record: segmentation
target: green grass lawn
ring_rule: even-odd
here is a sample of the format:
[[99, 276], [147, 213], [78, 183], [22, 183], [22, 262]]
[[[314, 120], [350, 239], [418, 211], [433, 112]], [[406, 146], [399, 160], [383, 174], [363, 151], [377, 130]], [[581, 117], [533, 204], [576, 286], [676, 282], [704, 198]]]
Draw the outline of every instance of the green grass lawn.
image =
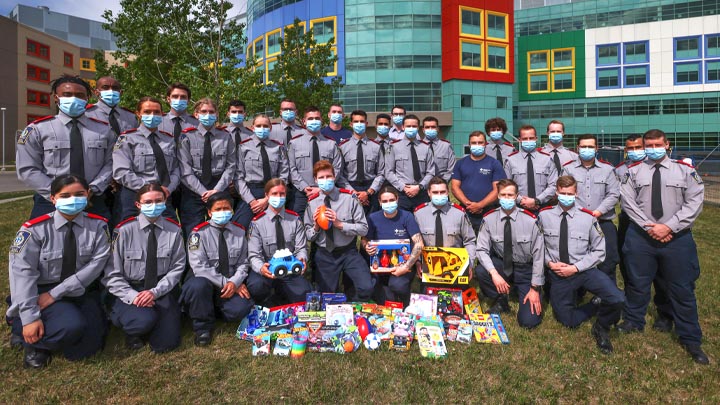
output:
[[[649, 326], [644, 334], [618, 336], [613, 331], [614, 355], [600, 355], [590, 334], [590, 323], [570, 331], [556, 323], [549, 309], [539, 329], [528, 331], [520, 329], [514, 318], [506, 316], [504, 320], [511, 342], [508, 346], [449, 343], [449, 358], [439, 361], [422, 359], [416, 346], [408, 353], [358, 351], [347, 355], [309, 353], [300, 360], [278, 357], [252, 358], [250, 343], [238, 341], [234, 336], [236, 325], [221, 325], [212, 346], [200, 349], [193, 346], [191, 329], [186, 321], [182, 347], [175, 352], [157, 356], [146, 349], [132, 353], [124, 349], [122, 333], [113, 328], [103, 354], [75, 364], [56, 356], [49, 368], [41, 371], [23, 370], [21, 352], [8, 349], [9, 328], [5, 328], [0, 346], [1, 403], [46, 403], [69, 402], [153, 403], [282, 402], [293, 403], [444, 402], [479, 403], [488, 400], [492, 402], [605, 402], [622, 403], [665, 402], [720, 402], [720, 316], [719, 305], [720, 275], [714, 253], [720, 250], [720, 208], [707, 206], [695, 228], [702, 270], [697, 289], [701, 324], [705, 335], [704, 348], [712, 360], [709, 366], [697, 366], [681, 348], [674, 336], [653, 331]], [[29, 201], [0, 205], [0, 246], [8, 247], [32, 205]], [[4, 297], [9, 291], [7, 276], [0, 279], [0, 296]], [[7, 267], [7, 255], [2, 255], [0, 265]]]

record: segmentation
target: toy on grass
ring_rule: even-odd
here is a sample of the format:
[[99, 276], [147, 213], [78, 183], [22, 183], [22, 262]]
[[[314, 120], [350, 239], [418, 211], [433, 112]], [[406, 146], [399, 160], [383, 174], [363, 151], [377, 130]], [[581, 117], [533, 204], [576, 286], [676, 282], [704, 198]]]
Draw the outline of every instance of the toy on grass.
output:
[[367, 335], [364, 341], [364, 347], [369, 350], [376, 350], [380, 347], [382, 342], [380, 338], [379, 338], [376, 334], [372, 333]]
[[356, 323], [361, 339], [364, 341], [369, 334], [370, 332], [370, 325], [367, 319], [363, 317], [359, 317], [356, 319]]
[[303, 263], [296, 258], [289, 249], [281, 249], [277, 250], [269, 262], [269, 270], [276, 278], [283, 278], [290, 275], [300, 275], [302, 272], [304, 267]]
[[326, 213], [327, 208], [325, 205], [321, 205], [318, 210], [318, 214], [317, 221], [316, 221], [319, 227], [324, 230], [329, 230], [332, 225], [332, 221], [328, 220]]

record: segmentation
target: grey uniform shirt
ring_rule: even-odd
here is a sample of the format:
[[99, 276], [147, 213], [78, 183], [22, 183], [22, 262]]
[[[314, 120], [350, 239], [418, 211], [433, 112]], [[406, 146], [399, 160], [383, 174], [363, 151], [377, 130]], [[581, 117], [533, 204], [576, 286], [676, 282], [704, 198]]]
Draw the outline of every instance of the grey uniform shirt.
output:
[[236, 144], [236, 146], [242, 142], [254, 136], [254, 132], [250, 129], [241, 124], [237, 125], [230, 123], [220, 128], [228, 132], [232, 137]]
[[563, 175], [570, 175], [577, 181], [577, 192], [576, 203], [580, 206], [593, 211], [597, 210], [602, 214], [599, 219], [604, 220], [612, 220], [615, 216], [615, 206], [619, 200], [620, 193], [619, 184], [613, 166], [596, 158], [591, 167], [585, 167], [579, 158], [568, 162], [563, 167]]
[[291, 139], [297, 136], [307, 133], [306, 129], [298, 124], [294, 120], [291, 124], [284, 121], [279, 122], [272, 125], [270, 134], [269, 138], [272, 140], [275, 140], [281, 143], [287, 147], [287, 128], [289, 127], [291, 131]]
[[[544, 285], [544, 256], [545, 252], [544, 239], [537, 224], [537, 217], [528, 211], [515, 208], [509, 214], [512, 232], [512, 261], [516, 263], [532, 263], [532, 276], [531, 285]], [[476, 252], [480, 264], [487, 270], [496, 268], [491, 259], [492, 254], [502, 259], [504, 255], [504, 239], [505, 217], [509, 215], [499, 208], [486, 214], [478, 234]]]
[[[164, 131], [174, 136], [174, 131], [175, 123], [174, 118], [179, 117], [182, 131], [183, 130], [190, 127], [196, 127], [199, 125], [199, 121], [194, 117], [190, 115], [186, 111], [178, 115], [174, 115], [171, 111], [163, 116], [163, 119], [161, 123], [158, 128], [158, 130]], [[175, 139], [176, 143], [180, 139]]]
[[[305, 187], [316, 186], [313, 174], [313, 142], [317, 142], [318, 146], [320, 160], [327, 160], [333, 165], [336, 177], [335, 181], [338, 186], [343, 187], [347, 184], [342, 175], [342, 167], [343, 165], [342, 156], [334, 139], [321, 134], [314, 136], [309, 133], [305, 132], [303, 134], [294, 136], [288, 149], [288, 154], [291, 182], [298, 190], [303, 191]], [[314, 137], [318, 141], [312, 141]]]
[[[188, 248], [187, 252], [189, 264], [195, 276], [208, 279], [213, 285], [219, 289], [223, 288], [228, 282], [232, 282], [236, 287], [241, 285], [247, 277], [249, 269], [248, 256], [248, 248], [245, 229], [239, 224], [231, 222], [222, 227], [210, 222], [204, 222], [194, 228], [188, 239]], [[229, 278], [221, 274], [219, 268], [219, 240], [222, 228], [228, 250]]]
[[655, 170], [654, 166], [656, 162], [649, 159], [631, 165], [622, 180], [621, 189], [621, 202], [623, 210], [627, 213], [631, 220], [641, 227], [648, 223], [660, 223], [666, 225], [675, 233], [686, 229], [690, 229], [702, 210], [704, 197], [704, 185], [695, 168], [683, 162], [665, 157], [661, 162], [661, 198], [663, 209], [663, 218], [656, 218], [652, 217], [652, 178]]
[[235, 177], [237, 161], [236, 154], [236, 146], [232, 137], [228, 132], [218, 128], [213, 128], [209, 131], [201, 126], [197, 128], [188, 128], [184, 130], [178, 147], [178, 162], [180, 166], [181, 180], [185, 186], [200, 196], [208, 189], [201, 183], [202, 171], [202, 163], [204, 152], [205, 135], [211, 133], [211, 164], [212, 176], [219, 179], [213, 190], [223, 191], [227, 189]]
[[[101, 100], [94, 104], [88, 105], [84, 115], [109, 123], [110, 118], [109, 118], [111, 111], [116, 119], [121, 133], [138, 127], [138, 123], [136, 115], [131, 111], [119, 106], [111, 107]], [[120, 134], [115, 134], [113, 130], [113, 133], [116, 137]]]
[[634, 163], [636, 163], [628, 159], [615, 166], [614, 171], [619, 183], [623, 181], [622, 180], [625, 176], [628, 171], [628, 167]]
[[565, 163], [572, 160], [577, 160], [579, 157], [577, 153], [569, 149], [562, 145], [556, 148], [552, 144], [548, 143], [542, 147], [542, 151], [549, 155], [552, 161], [554, 159], [555, 151], [557, 151], [561, 165]]
[[[133, 288], [130, 284], [144, 281], [147, 261], [147, 243], [150, 231], [149, 227], [151, 223], [143, 214], [136, 217], [131, 217], [119, 224], [116, 228], [113, 235], [113, 247], [112, 258], [108, 261], [103, 282], [109, 292], [128, 305], [132, 304], [139, 292]], [[157, 299], [170, 292], [180, 282], [186, 263], [186, 253], [180, 225], [170, 219], [159, 217], [155, 223], [157, 227], [155, 231], [157, 242], [157, 266], [158, 282], [156, 286], [150, 290]]]
[[[113, 151], [113, 178], [123, 186], [131, 190], [135, 191], [151, 181], [159, 182], [160, 178], [156, 168], [156, 160], [149, 139], [151, 131], [143, 125], [135, 129], [122, 134], [118, 138]], [[156, 141], [163, 151], [170, 180], [168, 188], [171, 192], [175, 190], [179, 184], [181, 171], [176, 154], [176, 145], [171, 133], [156, 130]]]
[[419, 227], [423, 240], [425, 246], [438, 247], [436, 243], [435, 225], [436, 221], [436, 213], [439, 209], [441, 213], [443, 229], [443, 247], [467, 248], [471, 268], [476, 256], [476, 237], [471, 224], [463, 208], [455, 204], [448, 203], [443, 206], [438, 208], [431, 203], [423, 203], [415, 209], [414, 215]]
[[[387, 161], [386, 174], [387, 181], [397, 189], [402, 192], [405, 185], [420, 185], [422, 189], [427, 189], [429, 182], [435, 174], [435, 164], [432, 152], [426, 142], [417, 139], [411, 140], [407, 139], [397, 140], [392, 142], [392, 148]], [[414, 143], [420, 169], [421, 179], [418, 183], [414, 178], [411, 150], [411, 145]]]
[[11, 317], [19, 316], [23, 326], [40, 319], [40, 308], [38, 304], [38, 285], [57, 284], [48, 292], [56, 301], [66, 296], [71, 297], [81, 296], [87, 287], [101, 275], [110, 256], [110, 239], [106, 220], [98, 216], [83, 212], [73, 219], [73, 230], [77, 243], [76, 273], [61, 282], [64, 239], [68, 231], [68, 221], [56, 211], [26, 222], [19, 230], [10, 248], [9, 263], [9, 278], [12, 303], [6, 314]]
[[256, 199], [248, 187], [248, 183], [264, 183], [264, 178], [263, 165], [260, 144], [264, 145], [267, 154], [271, 172], [271, 178], [282, 178], [287, 184], [289, 177], [289, 166], [287, 154], [285, 146], [279, 142], [268, 138], [262, 141], [257, 136], [253, 135], [252, 137], [243, 141], [238, 147], [237, 164], [237, 169], [235, 186], [242, 199], [248, 203]]
[[[28, 125], [17, 140], [16, 155], [17, 176], [22, 182], [48, 200], [50, 196], [50, 184], [55, 177], [70, 173], [71, 148], [70, 133], [72, 125], [72, 118], [61, 112], [55, 116], [42, 118]], [[83, 143], [84, 176], [90, 185], [92, 192], [96, 195], [102, 194], [110, 184], [112, 169], [113, 147], [115, 136], [108, 124], [82, 114], [77, 119]]]
[[[596, 267], [600, 263], [605, 260], [606, 253], [604, 240], [604, 236], [597, 221], [588, 210], [580, 209], [575, 205], [568, 210], [567, 220], [568, 226], [568, 251], [570, 262], [565, 264], [575, 265], [580, 272]], [[539, 213], [538, 222], [544, 237], [545, 247], [545, 264], [552, 262], [559, 262], [560, 232], [563, 209], [558, 205], [542, 209]]]
[[504, 167], [507, 176], [518, 184], [520, 196], [528, 196], [527, 165], [527, 159], [532, 157], [534, 171], [536, 198], [543, 204], [548, 202], [555, 194], [555, 189], [558, 173], [551, 157], [542, 151], [536, 150], [530, 153], [523, 151], [516, 152], [510, 155], [506, 161]]
[[390, 129], [388, 135], [388, 136], [392, 141], [397, 140], [403, 140], [405, 137], [404, 129], [398, 129], [394, 124]]
[[508, 157], [516, 151], [512, 144], [508, 142], [503, 141], [498, 144], [490, 140], [486, 148], [486, 154], [493, 158], [497, 158], [497, 149], [500, 149], [502, 160], [500, 163], [504, 165], [504, 164]]
[[[343, 229], [333, 228], [333, 241], [336, 248], [343, 247], [356, 242], [357, 236], [365, 236], [368, 230], [368, 226], [364, 211], [356, 196], [351, 191], [335, 187], [329, 192], [331, 208], [336, 213], [337, 217], [343, 224]], [[319, 206], [324, 205], [326, 194], [320, 192], [309, 199], [307, 207], [304, 214], [304, 225], [307, 239], [321, 247], [326, 247], [326, 239], [327, 235], [326, 231], [321, 228], [316, 232], [314, 228], [315, 223], [313, 219], [313, 215]]]
[[426, 139], [425, 142], [427, 142], [432, 152], [434, 158], [434, 162], [436, 167], [435, 176], [439, 177], [448, 182], [450, 181], [456, 162], [456, 157], [450, 142], [444, 139], [436, 139], [431, 141]]
[[277, 250], [277, 241], [275, 217], [279, 215], [284, 236], [286, 249], [289, 249], [298, 260], [307, 260], [308, 256], [307, 251], [307, 238], [305, 233], [305, 229], [297, 213], [293, 211], [282, 209], [276, 214], [270, 206], [266, 211], [259, 213], [252, 221], [250, 227], [248, 243], [249, 251], [249, 260], [253, 271], [260, 274], [262, 266], [270, 260]]
[[[341, 153], [344, 161], [343, 170], [343, 178], [350, 182], [371, 182], [369, 188], [377, 192], [383, 184], [385, 180], [385, 160], [380, 151], [380, 145], [375, 141], [364, 136], [358, 139], [354, 136], [342, 142], [339, 147]], [[358, 178], [357, 170], [358, 166], [357, 158], [358, 142], [363, 150], [364, 178]], [[348, 185], [348, 188], [352, 189], [352, 185]]]

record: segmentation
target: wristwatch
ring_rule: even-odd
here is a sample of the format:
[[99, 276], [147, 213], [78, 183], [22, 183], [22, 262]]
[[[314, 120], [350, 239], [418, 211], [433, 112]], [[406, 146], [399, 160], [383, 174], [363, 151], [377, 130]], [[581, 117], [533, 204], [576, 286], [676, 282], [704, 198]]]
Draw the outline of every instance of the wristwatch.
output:
[[534, 198], [534, 201], [536, 206], [540, 206], [540, 200], [538, 198]]
[[537, 292], [540, 292], [542, 286], [535, 285], [531, 285], [531, 288]]

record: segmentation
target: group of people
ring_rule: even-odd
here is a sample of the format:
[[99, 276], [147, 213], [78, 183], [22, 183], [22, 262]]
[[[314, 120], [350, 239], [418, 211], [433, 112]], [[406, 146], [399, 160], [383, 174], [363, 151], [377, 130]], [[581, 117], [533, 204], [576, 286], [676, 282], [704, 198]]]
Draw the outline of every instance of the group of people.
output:
[[[494, 302], [488, 312], [508, 314], [510, 297], [518, 294], [518, 325], [532, 329], [542, 322], [544, 298], [559, 322], [571, 328], [597, 316], [591, 331], [601, 352], [612, 353], [611, 328], [627, 333], [643, 330], [653, 282], [657, 312], [654, 328], [665, 331], [675, 330], [681, 343], [696, 362], [705, 364], [693, 285], [700, 271], [691, 229], [703, 205], [703, 182], [691, 166], [668, 157], [669, 142], [663, 132], [655, 129], [626, 140], [627, 161], [615, 168], [598, 158], [596, 136], [578, 136], [576, 153], [563, 146], [564, 124], [554, 120], [547, 127], [549, 143], [540, 148], [535, 127], [520, 127], [518, 152], [506, 139], [507, 125], [502, 118], [493, 118], [468, 136], [469, 154], [458, 161], [451, 144], [440, 136], [440, 121], [430, 115], [421, 120], [398, 105], [375, 118], [376, 138], [367, 137], [368, 115], [359, 109], [348, 114], [351, 129], [343, 128], [344, 111], [338, 103], [329, 107], [327, 127], [317, 106], [305, 108], [300, 126], [296, 104], [287, 98], [280, 103], [281, 121], [274, 125], [268, 116], [258, 113], [247, 128], [245, 104], [233, 99], [226, 113], [228, 123], [220, 127], [218, 106], [208, 97], [195, 102], [192, 116], [188, 112], [191, 89], [178, 82], [167, 88], [168, 114], [158, 98], [141, 97], [134, 112], [118, 107], [123, 90], [115, 78], [100, 77], [94, 90], [78, 77], [62, 76], [51, 84], [59, 113], [31, 123], [17, 138], [17, 171], [19, 178], [36, 191], [30, 219], [20, 228], [10, 248], [10, 305], [6, 316], [12, 327], [11, 342], [25, 347], [24, 365], [36, 368], [47, 366], [54, 351], [76, 361], [102, 350], [110, 321], [125, 333], [127, 348], [138, 349], [148, 343], [153, 352], [165, 352], [179, 347], [181, 312], [191, 317], [196, 346], [210, 345], [217, 315], [235, 323], [247, 315], [254, 304], [298, 302], [314, 288], [322, 292], [344, 291], [352, 301], [408, 302], [414, 281], [427, 265], [420, 259], [423, 246], [467, 248], [472, 270], [483, 294]], [[368, 260], [377, 250], [370, 240], [410, 239], [412, 247], [406, 261], [387, 274], [371, 274]], [[287, 249], [304, 265], [302, 274], [277, 277], [270, 271], [270, 260], [279, 249]], [[619, 262], [625, 291], [618, 289], [614, 272]], [[617, 201], [621, 201], [620, 231], [613, 223]], [[93, 90], [98, 104], [86, 104]]]

